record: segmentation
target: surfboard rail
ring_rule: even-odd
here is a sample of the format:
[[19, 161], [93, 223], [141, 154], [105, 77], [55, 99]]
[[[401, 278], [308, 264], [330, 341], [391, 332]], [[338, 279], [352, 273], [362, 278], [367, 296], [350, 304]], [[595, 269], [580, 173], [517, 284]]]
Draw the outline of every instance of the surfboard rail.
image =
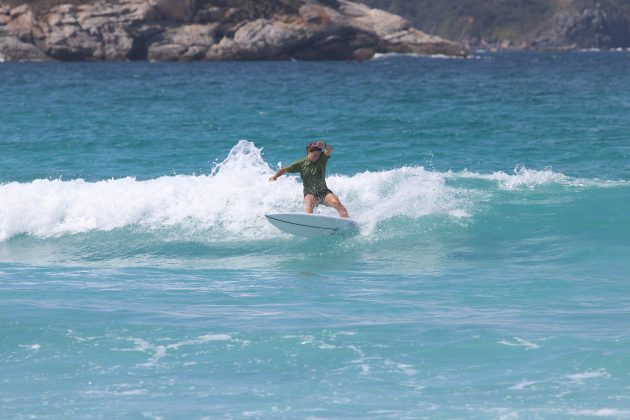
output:
[[332, 216], [302, 213], [280, 213], [276, 214], [265, 214], [265, 216], [270, 223], [281, 231], [298, 236], [307, 237], [314, 237], [332, 235], [358, 228], [357, 224], [353, 220]]

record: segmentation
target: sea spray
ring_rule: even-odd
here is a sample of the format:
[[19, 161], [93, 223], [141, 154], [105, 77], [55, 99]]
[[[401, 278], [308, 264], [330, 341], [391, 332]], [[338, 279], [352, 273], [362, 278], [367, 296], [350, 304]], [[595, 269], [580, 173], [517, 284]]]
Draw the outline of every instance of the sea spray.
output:
[[[227, 157], [210, 170], [210, 174], [165, 176], [142, 181], [129, 177], [91, 182], [83, 180], [40, 179], [25, 183], [14, 182], [0, 185], [0, 241], [5, 241], [17, 235], [25, 234], [43, 238], [94, 231], [107, 231], [128, 227], [138, 227], [144, 230], [176, 228], [180, 231], [195, 234], [206, 232], [207, 239], [215, 241], [261, 239], [277, 236], [278, 232], [264, 221], [264, 214], [271, 212], [298, 212], [303, 210], [301, 185], [297, 176], [284, 176], [274, 183], [267, 181], [274, 172], [253, 142], [241, 140], [230, 151]], [[472, 218], [478, 205], [487, 201], [492, 190], [532, 189], [542, 185], [606, 187], [624, 182], [575, 179], [548, 169], [538, 171], [520, 167], [511, 175], [500, 172], [481, 174], [467, 171], [457, 172], [429, 171], [419, 166], [407, 166], [376, 172], [367, 171], [350, 176], [335, 174], [328, 175], [327, 184], [340, 198], [360, 225], [363, 235], [370, 235], [379, 223], [394, 218], [417, 220], [432, 214], [455, 219]], [[450, 184], [467, 179], [476, 179], [495, 183], [495, 187], [483, 188]], [[321, 206], [315, 211], [334, 215], [334, 210]]]

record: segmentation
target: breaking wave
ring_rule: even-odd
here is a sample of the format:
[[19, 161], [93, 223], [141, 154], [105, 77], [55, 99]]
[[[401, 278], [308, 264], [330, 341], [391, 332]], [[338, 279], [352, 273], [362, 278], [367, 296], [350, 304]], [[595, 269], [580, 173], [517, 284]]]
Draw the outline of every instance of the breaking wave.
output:
[[[273, 183], [267, 181], [274, 170], [261, 156], [261, 150], [249, 141], [241, 140], [232, 149], [224, 161], [216, 165], [209, 174], [165, 176], [142, 181], [131, 177], [90, 182], [83, 180], [38, 179], [27, 183], [12, 182], [0, 185], [0, 242], [19, 235], [29, 235], [44, 238], [95, 231], [107, 231], [130, 227], [150, 230], [175, 228], [179, 231], [202, 233], [212, 240], [254, 239], [278, 236], [278, 232], [269, 224], [261, 222], [267, 212], [302, 212], [301, 187], [297, 176], [286, 176]], [[328, 184], [339, 196], [359, 223], [364, 234], [370, 234], [380, 222], [394, 218], [416, 219], [431, 215], [459, 221], [472, 217], [479, 202], [487, 200], [491, 189], [510, 190], [522, 188], [530, 189], [549, 184], [568, 186], [592, 186], [605, 187], [628, 183], [624, 181], [602, 181], [572, 178], [549, 169], [538, 171], [519, 167], [511, 174], [500, 172], [481, 174], [465, 170], [460, 172], [437, 172], [414, 166], [376, 172], [363, 172], [350, 176], [333, 174], [327, 178]], [[491, 183], [490, 189], [467, 185], [466, 181], [472, 179]], [[317, 212], [334, 214], [334, 210], [320, 207]]]

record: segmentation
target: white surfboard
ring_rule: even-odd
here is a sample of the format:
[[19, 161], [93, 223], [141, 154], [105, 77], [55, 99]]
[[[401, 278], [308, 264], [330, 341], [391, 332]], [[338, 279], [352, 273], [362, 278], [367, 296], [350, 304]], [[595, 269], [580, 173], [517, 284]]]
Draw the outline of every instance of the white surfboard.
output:
[[314, 237], [338, 234], [343, 232], [347, 233], [358, 229], [358, 225], [352, 220], [338, 217], [303, 213], [282, 213], [278, 214], [265, 214], [268, 221], [277, 228], [283, 231], [294, 235], [311, 238]]

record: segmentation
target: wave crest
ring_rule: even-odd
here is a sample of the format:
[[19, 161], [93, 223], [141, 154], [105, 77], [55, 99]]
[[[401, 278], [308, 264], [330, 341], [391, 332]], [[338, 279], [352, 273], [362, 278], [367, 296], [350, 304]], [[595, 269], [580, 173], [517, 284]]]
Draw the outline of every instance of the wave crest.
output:
[[[83, 180], [37, 180], [27, 183], [9, 183], [0, 185], [0, 241], [5, 241], [17, 235], [26, 234], [44, 238], [93, 231], [107, 231], [128, 227], [147, 229], [177, 228], [181, 231], [197, 234], [201, 233], [210, 241], [278, 237], [278, 231], [263, 221], [265, 212], [302, 212], [302, 190], [297, 176], [284, 176], [274, 183], [267, 182], [274, 171], [261, 155], [261, 150], [249, 141], [241, 140], [233, 147], [224, 161], [216, 165], [209, 174], [167, 176], [141, 181], [131, 177], [90, 182]], [[548, 169], [541, 171], [517, 168], [513, 175], [502, 173], [482, 174], [466, 171], [457, 173], [428, 171], [421, 167], [403, 167], [387, 171], [358, 173], [352, 176], [334, 175], [328, 177], [327, 182], [361, 225], [364, 234], [370, 234], [381, 221], [397, 217], [416, 219], [432, 214], [458, 220], [472, 216], [478, 203], [487, 199], [489, 192], [483, 189], [453, 185], [453, 180], [478, 179], [497, 183], [500, 189], [533, 188], [545, 184], [578, 185], [591, 184], [603, 186], [617, 185], [610, 181], [583, 180], [571, 178]], [[334, 213], [332, 209], [319, 207], [317, 212]]]

